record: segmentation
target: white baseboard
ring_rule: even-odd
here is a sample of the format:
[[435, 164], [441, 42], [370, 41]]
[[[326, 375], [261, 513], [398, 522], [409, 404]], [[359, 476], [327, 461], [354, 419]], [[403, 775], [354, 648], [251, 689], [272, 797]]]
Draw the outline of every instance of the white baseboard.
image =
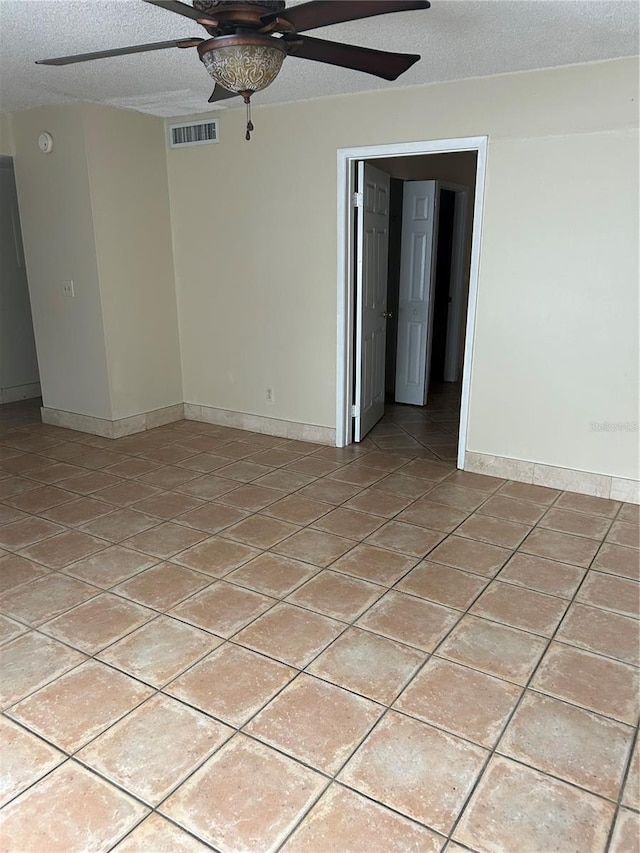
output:
[[464, 470], [517, 481], [627, 502], [640, 504], [640, 481], [566, 468], [551, 466], [533, 462], [467, 451], [465, 455]]
[[28, 399], [36, 398], [41, 396], [41, 387], [39, 382], [35, 382], [6, 388], [0, 388], [0, 404], [5, 404]]
[[184, 403], [184, 415], [185, 419], [226, 426], [258, 433], [326, 445], [335, 446], [336, 436], [335, 428], [326, 427], [283, 420], [195, 404]]
[[98, 418], [46, 407], [41, 407], [42, 422], [103, 437], [114, 439], [141, 432], [184, 419], [184, 403], [174, 405], [121, 419], [111, 420]]

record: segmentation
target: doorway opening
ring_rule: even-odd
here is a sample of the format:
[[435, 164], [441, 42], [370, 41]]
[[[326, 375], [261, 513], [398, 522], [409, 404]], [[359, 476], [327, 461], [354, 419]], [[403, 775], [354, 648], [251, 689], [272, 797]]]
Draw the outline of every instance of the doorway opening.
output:
[[[385, 388], [384, 415], [368, 434], [377, 443], [389, 449], [425, 448], [433, 459], [456, 461], [459, 426], [464, 331], [467, 309], [473, 208], [477, 162], [477, 151], [378, 160], [374, 165], [390, 175], [389, 200], [386, 330]], [[431, 301], [431, 306], [409, 301], [411, 291], [426, 285], [425, 301]], [[423, 312], [426, 325], [411, 323], [409, 315]], [[432, 220], [425, 219], [424, 203], [430, 203]]]
[[20, 408], [21, 401], [39, 399], [41, 392], [32, 316], [23, 249], [13, 162], [13, 157], [0, 156], [0, 406]]
[[[354, 440], [354, 424], [367, 430], [374, 426], [373, 435], [389, 447], [421, 443], [430, 446], [436, 458], [456, 459], [459, 467], [463, 467], [466, 440], [486, 154], [487, 137], [478, 137], [340, 150], [338, 154], [339, 189], [337, 405], [336, 445], [343, 446]], [[363, 309], [355, 294], [358, 271], [358, 212], [365, 222], [366, 214], [352, 205], [364, 202], [354, 191], [361, 161], [388, 175], [389, 267], [385, 271], [384, 303], [375, 304], [372, 316], [384, 317], [383, 335], [386, 345], [381, 392], [383, 411], [378, 408], [372, 425], [371, 411], [358, 425], [358, 406], [364, 385], [371, 390], [371, 380], [357, 382], [369, 353], [379, 350], [380, 333], [374, 333], [363, 347], [357, 342]], [[429, 293], [421, 293], [422, 302], [411, 301], [422, 285], [402, 285], [399, 280], [403, 252], [421, 260], [423, 273], [429, 267]], [[416, 240], [402, 239], [402, 220], [415, 219]], [[432, 224], [426, 228], [425, 204], [430, 203]], [[407, 187], [410, 195], [409, 208], [422, 213], [413, 217], [407, 213]], [[383, 242], [377, 233], [370, 242]], [[425, 261], [429, 239], [433, 244]], [[384, 421], [373, 426], [384, 413]]]

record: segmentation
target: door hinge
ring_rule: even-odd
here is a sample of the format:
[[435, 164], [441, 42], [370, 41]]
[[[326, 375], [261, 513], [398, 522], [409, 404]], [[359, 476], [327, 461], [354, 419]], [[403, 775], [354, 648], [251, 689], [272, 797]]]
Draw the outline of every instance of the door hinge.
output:
[[352, 203], [354, 207], [359, 208], [363, 207], [363, 201], [364, 201], [362, 192], [354, 192], [352, 195]]
[[358, 417], [360, 414], [359, 408], [358, 406], [354, 404], [351, 408], [351, 413], [352, 417]]

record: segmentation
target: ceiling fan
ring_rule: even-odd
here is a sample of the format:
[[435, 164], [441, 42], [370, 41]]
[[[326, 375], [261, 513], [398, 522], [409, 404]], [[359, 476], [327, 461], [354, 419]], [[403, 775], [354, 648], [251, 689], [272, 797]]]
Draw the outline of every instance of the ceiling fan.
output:
[[430, 8], [429, 0], [313, 0], [287, 9], [284, 0], [194, 0], [191, 6], [176, 0], [143, 0], [151, 4], [194, 20], [206, 30], [209, 38], [191, 38], [138, 45], [37, 61], [44, 65], [63, 65], [121, 55], [171, 48], [187, 48], [196, 47], [201, 60], [216, 83], [209, 103], [240, 95], [247, 105], [247, 140], [253, 128], [250, 115], [250, 96], [271, 84], [279, 72], [284, 59], [288, 55], [361, 71], [388, 80], [394, 80], [420, 59], [419, 55], [382, 51], [310, 37], [301, 33], [320, 27], [389, 13]]

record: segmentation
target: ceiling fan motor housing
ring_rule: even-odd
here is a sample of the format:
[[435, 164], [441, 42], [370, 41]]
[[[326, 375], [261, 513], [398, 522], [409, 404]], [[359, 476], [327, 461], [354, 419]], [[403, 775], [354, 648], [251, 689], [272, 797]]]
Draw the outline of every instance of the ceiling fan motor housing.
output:
[[[238, 5], [237, 0], [193, 0], [193, 7], [198, 10], [208, 15], [214, 16], [219, 12]], [[285, 8], [286, 4], [283, 0], [241, 0], [242, 5], [248, 6], [259, 7], [265, 14], [282, 12]]]

